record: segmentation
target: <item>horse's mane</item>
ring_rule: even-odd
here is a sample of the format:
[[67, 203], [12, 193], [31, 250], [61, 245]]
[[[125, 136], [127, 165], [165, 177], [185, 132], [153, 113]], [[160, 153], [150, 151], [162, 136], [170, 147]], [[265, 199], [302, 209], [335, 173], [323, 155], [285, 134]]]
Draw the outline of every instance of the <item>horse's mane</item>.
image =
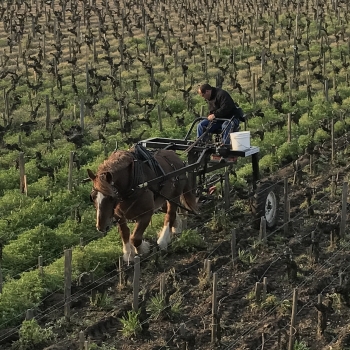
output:
[[[109, 172], [113, 175], [121, 170], [126, 168], [133, 160], [133, 154], [129, 151], [124, 151], [116, 151], [111, 154], [104, 162], [100, 164], [97, 171], [96, 178], [94, 181], [94, 188], [98, 191], [107, 196], [112, 196], [115, 194], [113, 186], [107, 182], [106, 177], [106, 173]], [[126, 173], [125, 176], [129, 176]]]

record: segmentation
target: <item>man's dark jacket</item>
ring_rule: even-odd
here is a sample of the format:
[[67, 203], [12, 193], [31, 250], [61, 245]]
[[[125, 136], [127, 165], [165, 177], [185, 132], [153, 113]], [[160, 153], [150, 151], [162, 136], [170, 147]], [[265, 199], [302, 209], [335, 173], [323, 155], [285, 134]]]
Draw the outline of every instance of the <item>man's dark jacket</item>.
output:
[[215, 115], [215, 118], [230, 119], [236, 114], [238, 118], [237, 112], [237, 108], [232, 98], [228, 92], [220, 88], [213, 87], [210, 98], [208, 101], [208, 105], [210, 113]]

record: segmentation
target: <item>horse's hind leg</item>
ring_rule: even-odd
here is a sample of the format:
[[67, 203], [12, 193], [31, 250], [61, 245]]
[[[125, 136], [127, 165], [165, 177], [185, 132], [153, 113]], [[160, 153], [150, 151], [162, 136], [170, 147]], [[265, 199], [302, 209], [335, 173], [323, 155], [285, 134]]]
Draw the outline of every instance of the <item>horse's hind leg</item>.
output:
[[148, 213], [139, 217], [135, 225], [135, 227], [132, 235], [131, 236], [131, 242], [136, 249], [137, 253], [140, 254], [148, 254], [150, 250], [150, 245], [147, 241], [143, 240], [143, 234], [150, 222], [153, 214], [153, 210], [151, 213]]
[[176, 234], [181, 234], [184, 229], [186, 229], [186, 225], [187, 221], [186, 216], [187, 218], [187, 211], [181, 208], [180, 208], [176, 211], [176, 215], [175, 222], [171, 229], [174, 236]]
[[171, 232], [174, 232], [175, 228], [176, 218], [177, 205], [173, 203], [169, 202], [167, 202], [167, 213], [165, 214], [164, 223], [163, 229], [160, 231], [159, 236], [157, 242], [159, 246], [162, 250], [166, 250], [168, 245], [171, 241]]
[[119, 228], [123, 246], [123, 260], [129, 263], [130, 262], [134, 260], [135, 253], [135, 249], [133, 245], [130, 242], [130, 230], [128, 226], [127, 225], [125, 218], [121, 218], [118, 223]]

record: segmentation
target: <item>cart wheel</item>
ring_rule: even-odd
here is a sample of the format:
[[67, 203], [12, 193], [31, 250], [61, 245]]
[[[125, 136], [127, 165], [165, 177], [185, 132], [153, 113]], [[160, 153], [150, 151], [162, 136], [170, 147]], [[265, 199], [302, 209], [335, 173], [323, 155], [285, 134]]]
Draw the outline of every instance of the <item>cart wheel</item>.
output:
[[276, 190], [276, 185], [270, 182], [266, 182], [259, 185], [251, 201], [251, 207], [254, 218], [253, 225], [256, 229], [260, 227], [261, 217], [265, 217], [266, 221], [266, 228], [272, 228], [276, 226], [278, 218], [278, 205], [279, 199]]

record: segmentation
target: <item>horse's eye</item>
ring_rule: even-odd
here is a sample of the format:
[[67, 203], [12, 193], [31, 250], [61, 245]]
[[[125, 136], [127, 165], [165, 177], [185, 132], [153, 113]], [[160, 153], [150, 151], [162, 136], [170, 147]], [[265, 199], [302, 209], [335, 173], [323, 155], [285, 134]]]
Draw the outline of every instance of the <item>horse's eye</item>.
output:
[[94, 190], [90, 195], [90, 201], [93, 202], [94, 202], [96, 198], [96, 194], [97, 194]]

